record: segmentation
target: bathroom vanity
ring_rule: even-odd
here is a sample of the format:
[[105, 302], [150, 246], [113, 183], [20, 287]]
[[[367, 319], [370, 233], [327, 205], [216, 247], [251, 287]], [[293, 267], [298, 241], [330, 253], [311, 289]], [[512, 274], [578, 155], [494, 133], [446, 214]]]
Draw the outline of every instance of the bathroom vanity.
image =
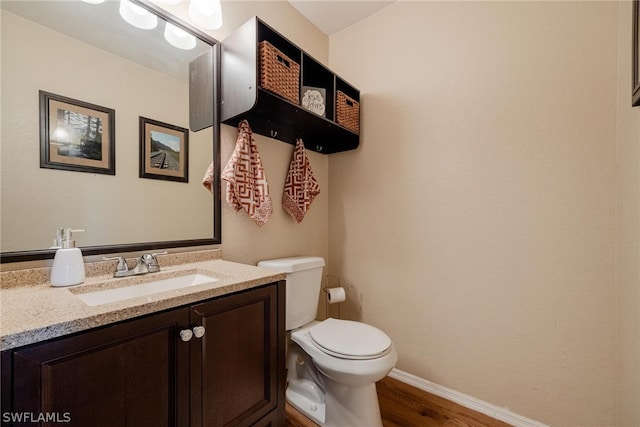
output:
[[160, 426], [284, 425], [285, 354], [284, 275], [254, 267], [218, 260], [171, 266], [162, 272], [168, 277], [195, 270], [216, 278], [215, 282], [92, 306], [79, 300], [77, 290], [83, 286], [118, 286], [118, 279], [92, 278], [84, 285], [63, 289], [48, 288], [46, 284], [2, 288], [2, 413], [40, 415], [69, 419], [72, 426], [113, 426], [117, 425]]

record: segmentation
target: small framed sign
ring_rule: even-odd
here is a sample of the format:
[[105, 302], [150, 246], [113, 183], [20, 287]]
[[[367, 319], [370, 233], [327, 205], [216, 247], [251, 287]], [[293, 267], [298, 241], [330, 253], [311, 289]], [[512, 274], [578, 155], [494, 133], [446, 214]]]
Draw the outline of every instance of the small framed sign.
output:
[[326, 110], [326, 89], [322, 88], [313, 87], [307, 86], [303, 86], [302, 89], [303, 96], [302, 99], [302, 106], [306, 109], [324, 117]]

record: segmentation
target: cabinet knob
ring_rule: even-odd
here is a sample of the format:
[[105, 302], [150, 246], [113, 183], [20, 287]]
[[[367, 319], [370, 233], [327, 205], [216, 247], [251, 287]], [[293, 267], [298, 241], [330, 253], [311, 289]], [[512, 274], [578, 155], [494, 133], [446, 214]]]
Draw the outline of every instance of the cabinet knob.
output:
[[180, 331], [179, 335], [182, 341], [186, 342], [191, 340], [193, 333], [190, 329], [185, 329]]
[[193, 336], [194, 334], [196, 338], [201, 338], [205, 333], [205, 327], [203, 326], [197, 326], [192, 329], [193, 333]]

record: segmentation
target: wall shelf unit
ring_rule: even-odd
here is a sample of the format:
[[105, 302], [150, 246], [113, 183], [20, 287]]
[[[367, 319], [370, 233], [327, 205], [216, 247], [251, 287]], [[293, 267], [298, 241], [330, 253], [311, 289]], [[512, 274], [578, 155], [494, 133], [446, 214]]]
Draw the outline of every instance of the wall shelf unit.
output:
[[[221, 43], [221, 76], [222, 82], [221, 119], [223, 123], [236, 127], [241, 120], [246, 119], [255, 133], [293, 144], [297, 138], [302, 138], [307, 149], [326, 154], [356, 149], [359, 144], [359, 134], [336, 123], [336, 91], [340, 90], [359, 103], [359, 90], [352, 86], [258, 18], [254, 17], [235, 31]], [[299, 88], [300, 102], [294, 103], [260, 86], [260, 64], [258, 44], [265, 40], [269, 42], [287, 57], [300, 64]], [[311, 112], [300, 104], [303, 97], [303, 85], [325, 89], [325, 111], [324, 116]]]

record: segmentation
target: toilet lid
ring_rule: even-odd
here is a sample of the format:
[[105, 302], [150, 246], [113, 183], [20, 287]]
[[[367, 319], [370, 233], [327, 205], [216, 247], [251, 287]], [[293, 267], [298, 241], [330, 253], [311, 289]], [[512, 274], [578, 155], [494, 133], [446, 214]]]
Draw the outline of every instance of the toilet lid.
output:
[[391, 340], [384, 332], [370, 325], [358, 322], [330, 318], [309, 329], [309, 334], [315, 344], [324, 352], [341, 358], [352, 359], [370, 359], [379, 357], [385, 354], [389, 349], [391, 345]]

